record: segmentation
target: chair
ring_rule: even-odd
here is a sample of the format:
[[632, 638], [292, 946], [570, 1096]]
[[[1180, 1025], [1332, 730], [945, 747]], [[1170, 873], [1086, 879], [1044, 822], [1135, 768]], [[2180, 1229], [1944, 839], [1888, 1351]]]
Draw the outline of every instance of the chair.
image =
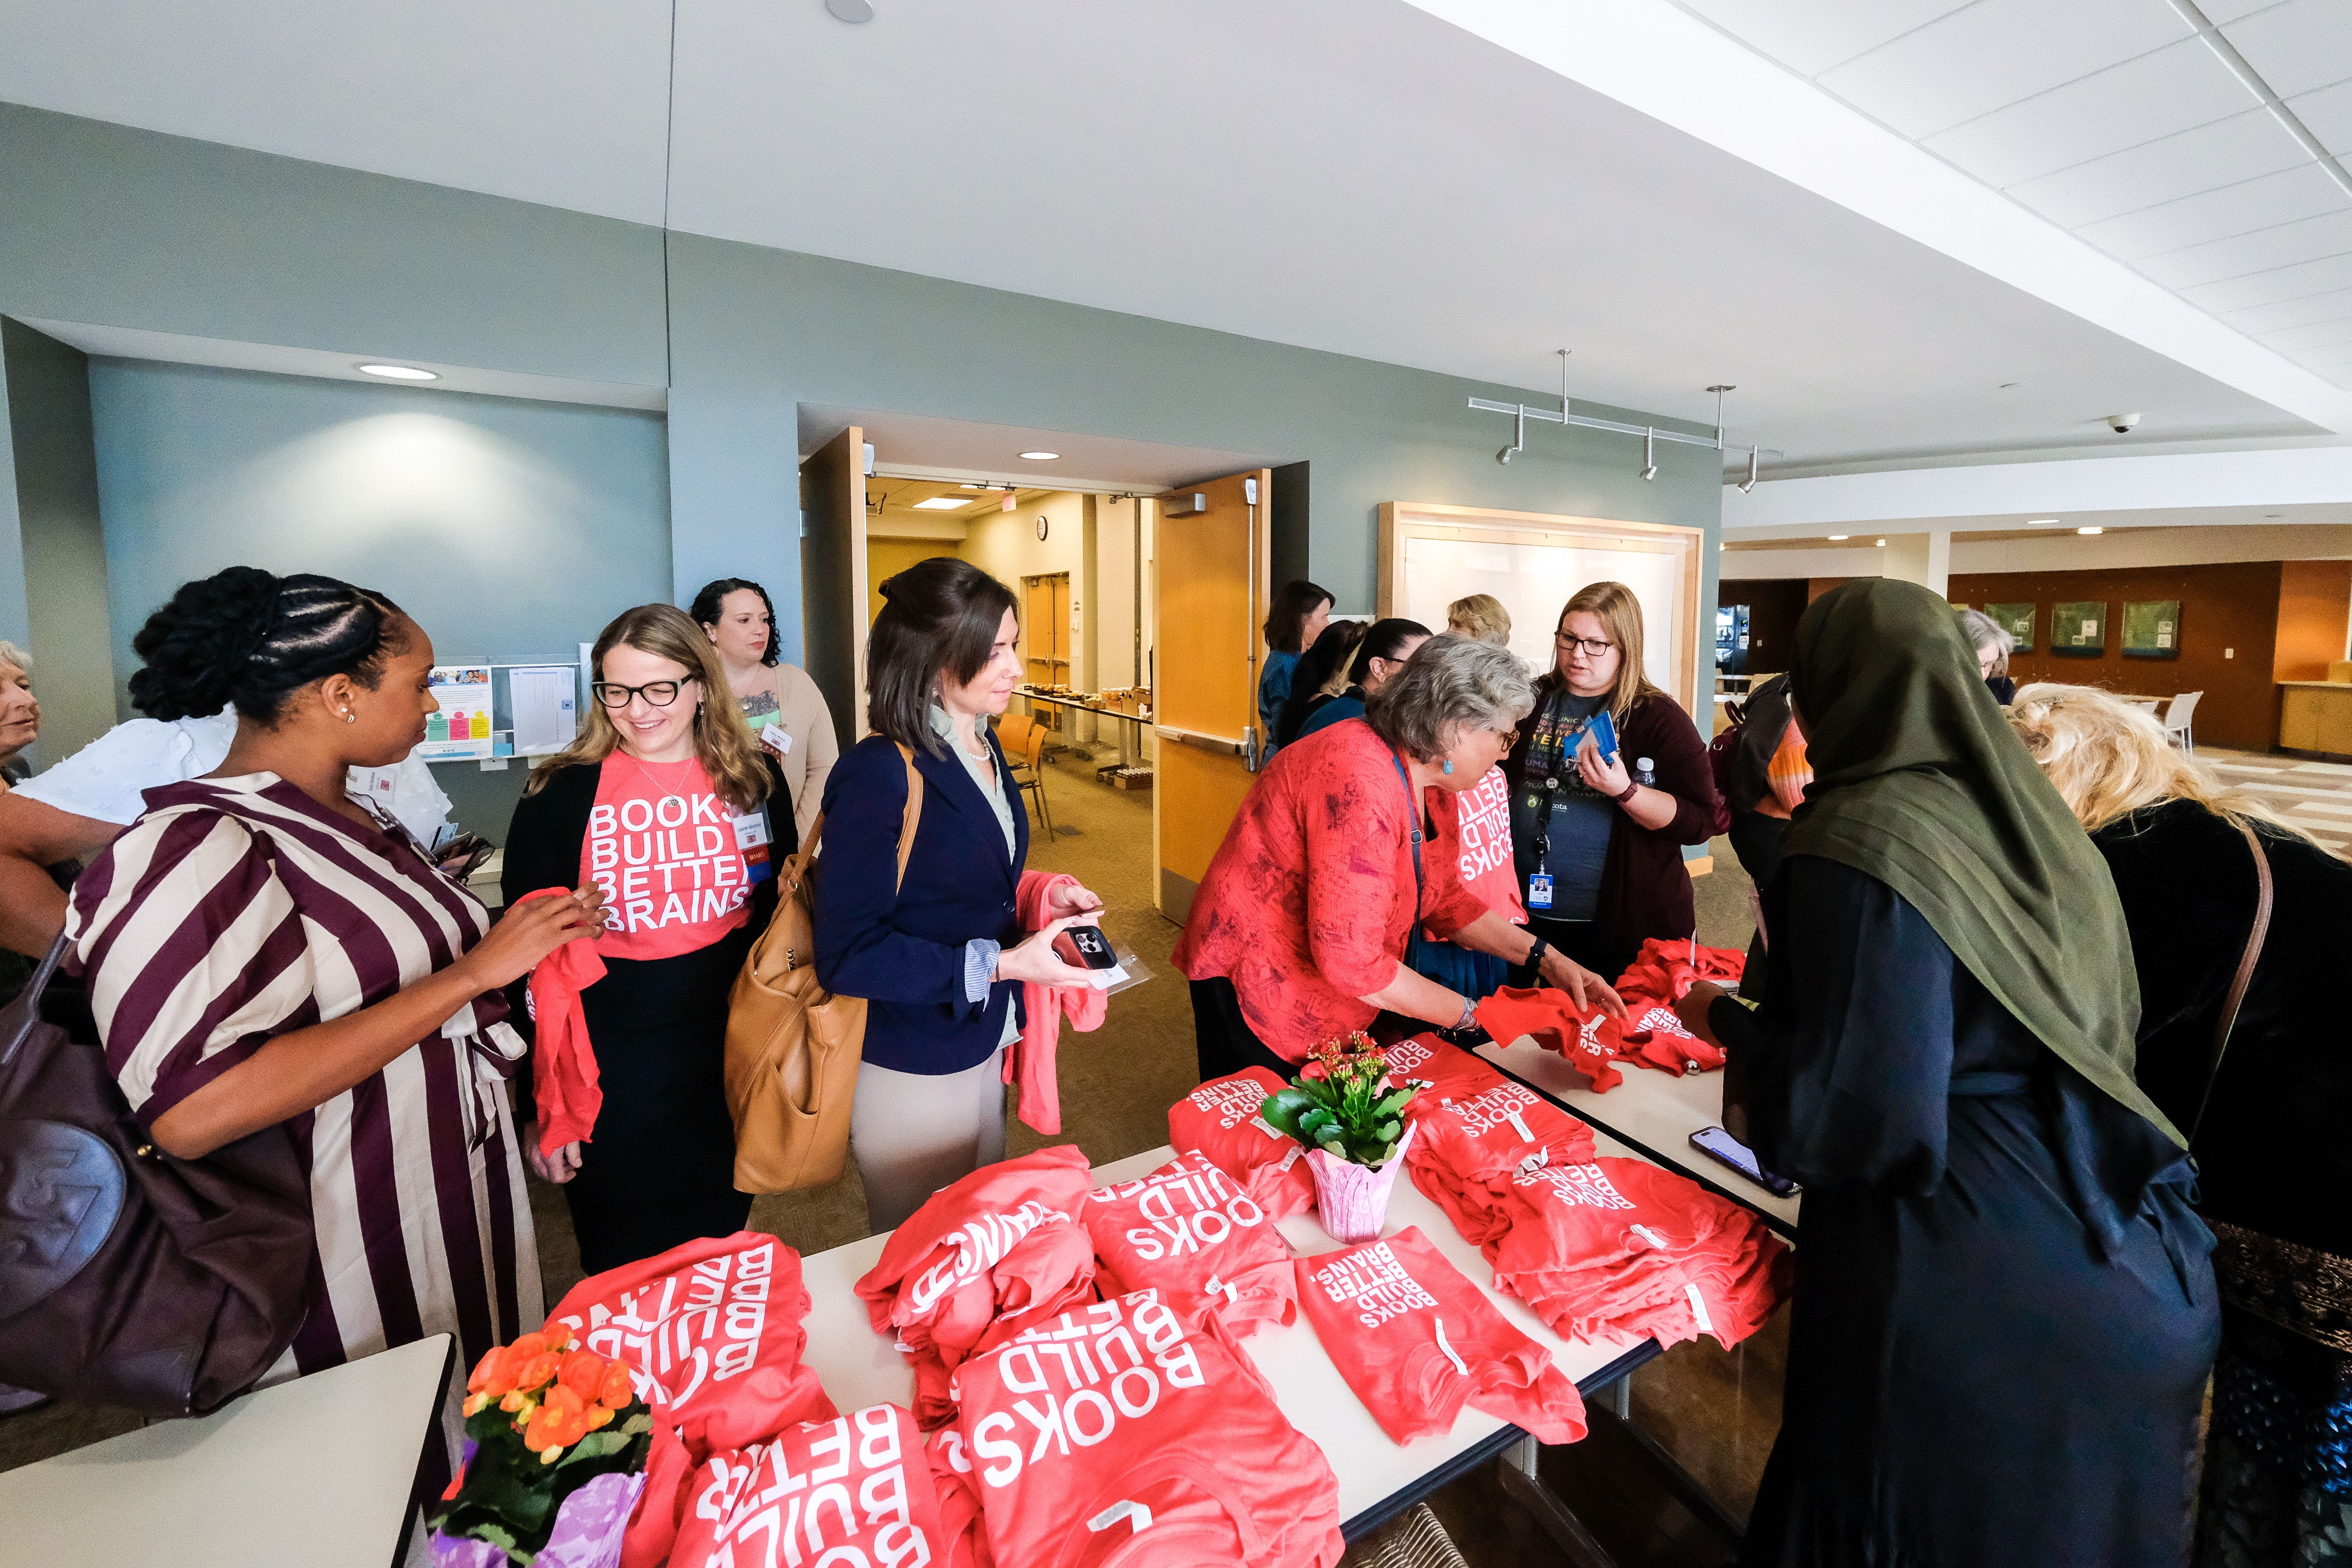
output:
[[1049, 838], [1055, 834], [1043, 781], [1042, 754], [1050, 731], [1028, 717], [1008, 712], [998, 722], [998, 736], [1007, 756], [1008, 767], [1016, 792], [1034, 794], [1037, 810]]
[[2160, 722], [2168, 740], [2179, 745], [2190, 755], [2194, 754], [2191, 723], [2195, 708], [2202, 693], [2199, 691], [2177, 695], [2170, 701]]

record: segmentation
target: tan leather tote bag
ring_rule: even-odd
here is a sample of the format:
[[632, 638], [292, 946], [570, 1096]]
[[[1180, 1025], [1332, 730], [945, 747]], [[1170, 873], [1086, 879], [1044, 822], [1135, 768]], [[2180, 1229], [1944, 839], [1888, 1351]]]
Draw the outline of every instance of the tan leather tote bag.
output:
[[[749, 954], [731, 989], [725, 1053], [726, 1090], [735, 1131], [734, 1186], [751, 1194], [784, 1193], [822, 1186], [837, 1180], [845, 1169], [852, 1105], [869, 1005], [865, 999], [831, 994], [819, 984], [814, 967], [814, 918], [810, 868], [821, 842], [824, 818], [818, 817], [804, 846], [780, 867], [777, 910]], [[899, 746], [908, 778], [908, 795], [898, 844], [898, 879], [902, 884], [920, 814], [924, 786], [908, 747]]]

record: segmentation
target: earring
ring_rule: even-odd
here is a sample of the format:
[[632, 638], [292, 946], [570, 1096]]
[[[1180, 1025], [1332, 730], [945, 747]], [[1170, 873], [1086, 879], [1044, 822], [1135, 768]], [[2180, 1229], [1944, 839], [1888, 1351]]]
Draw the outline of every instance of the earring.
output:
[[1443, 761], [1441, 771], [1444, 774], [1450, 776], [1454, 771], [1454, 764], [1450, 757]]
[[347, 709], [342, 711], [342, 717], [345, 722], [350, 723], [356, 721], [355, 713]]

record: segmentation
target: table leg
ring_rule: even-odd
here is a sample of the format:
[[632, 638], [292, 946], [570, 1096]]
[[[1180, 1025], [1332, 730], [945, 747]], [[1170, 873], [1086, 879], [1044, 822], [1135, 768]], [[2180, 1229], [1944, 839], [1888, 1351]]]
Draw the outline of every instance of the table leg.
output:
[[1613, 1558], [1537, 1474], [1538, 1446], [1531, 1436], [1506, 1449], [1497, 1467], [1497, 1476], [1507, 1494], [1530, 1512], [1576, 1568], [1617, 1568]]

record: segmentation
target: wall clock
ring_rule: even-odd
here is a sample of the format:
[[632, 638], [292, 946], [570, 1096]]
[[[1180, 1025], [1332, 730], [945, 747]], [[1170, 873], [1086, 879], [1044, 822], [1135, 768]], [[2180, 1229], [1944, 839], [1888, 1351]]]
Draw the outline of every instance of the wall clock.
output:
[[1047, 517], [1041, 514], [1035, 519], [1035, 529], [1036, 538], [1042, 542], [1047, 540], [1049, 530], [1049, 521]]

